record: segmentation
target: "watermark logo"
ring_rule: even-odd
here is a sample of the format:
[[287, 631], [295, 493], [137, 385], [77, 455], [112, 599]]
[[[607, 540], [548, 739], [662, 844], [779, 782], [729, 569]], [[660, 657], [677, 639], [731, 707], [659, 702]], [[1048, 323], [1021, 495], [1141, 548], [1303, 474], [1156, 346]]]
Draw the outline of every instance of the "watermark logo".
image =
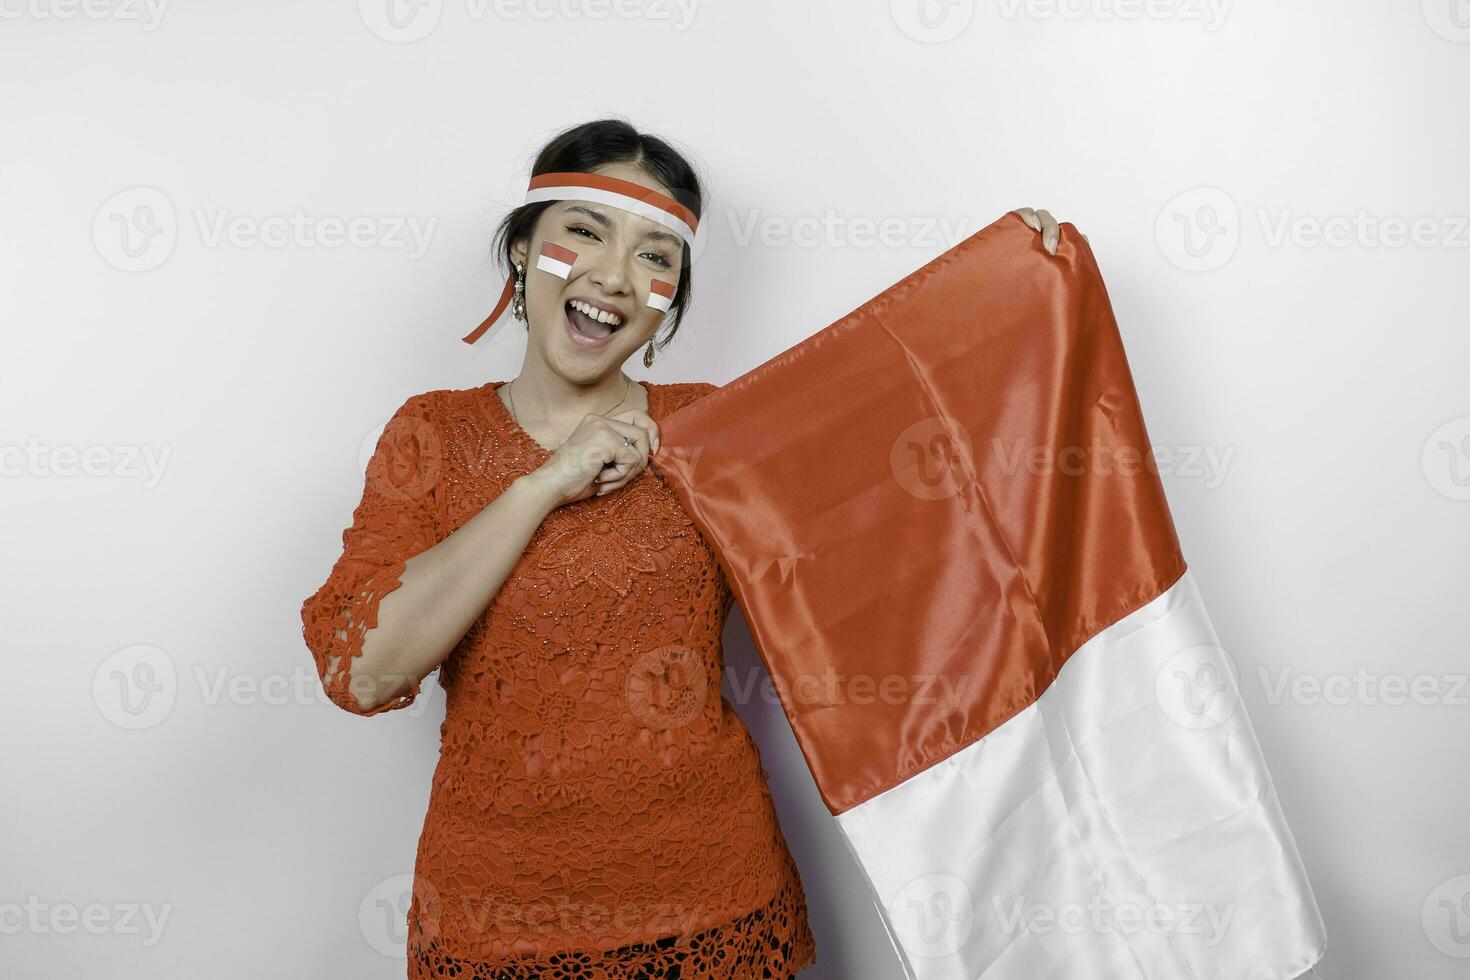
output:
[[936, 714], [949, 716], [963, 703], [974, 677], [969, 673], [959, 675], [923, 673], [910, 675], [895, 674], [842, 673], [830, 664], [817, 671], [803, 671], [774, 681], [765, 670], [749, 669], [744, 680], [738, 680], [738, 669], [725, 670], [725, 678], [730, 684], [733, 704], [750, 704], [759, 686], [761, 700], [769, 704], [837, 706], [842, 704], [902, 706], [916, 704], [937, 705]]
[[990, 444], [1000, 473], [1010, 476], [1023, 472], [1036, 476], [1059, 474], [1065, 476], [1115, 476], [1134, 477], [1143, 473], [1202, 479], [1207, 489], [1214, 489], [1222, 484], [1235, 452], [1235, 446], [1183, 445], [1172, 447], [1150, 446], [1145, 450], [1132, 446], [1095, 441], [1090, 445], [1035, 446], [1016, 439], [1008, 444], [996, 437]]
[[172, 254], [178, 240], [178, 220], [173, 206], [167, 195], [158, 188], [139, 186], [121, 191], [104, 202], [94, 215], [92, 233], [95, 248], [104, 261], [121, 271], [134, 272], [148, 271], [162, 265]]
[[1014, 899], [1008, 911], [998, 895], [992, 899], [1001, 931], [1012, 935], [1022, 931], [1040, 935], [1060, 933], [1065, 935], [1106, 934], [1134, 935], [1146, 932], [1156, 935], [1186, 935], [1199, 937], [1205, 947], [1214, 947], [1224, 939], [1235, 910], [1234, 904], [1219, 906], [1207, 903], [1184, 903], [1178, 904], [1152, 903], [1108, 902], [1097, 896], [1088, 902], [1042, 903], [1026, 903], [1023, 897]]
[[[540, 22], [603, 21], [611, 20], [655, 22], [669, 24], [676, 33], [687, 31], [692, 25], [700, 4], [699, 0], [465, 0], [461, 14], [470, 22], [527, 20]], [[394, 44], [412, 43], [426, 37], [438, 27], [443, 17], [444, 0], [358, 0], [359, 15], [366, 28], [379, 39]]]
[[742, 213], [728, 208], [725, 213], [736, 247], [746, 248], [755, 243], [768, 248], [788, 247], [834, 249], [869, 248], [944, 250], [961, 242], [975, 230], [976, 220], [970, 215], [846, 215], [829, 208], [820, 213], [794, 216], [767, 213], [755, 208]]
[[1462, 416], [1443, 423], [1430, 434], [1422, 447], [1421, 466], [1426, 479], [1434, 490], [1449, 499], [1459, 501], [1470, 500], [1470, 416]]
[[110, 904], [95, 902], [84, 904], [65, 901], [47, 901], [32, 893], [24, 903], [14, 901], [0, 902], [0, 935], [75, 935], [79, 933], [114, 936], [139, 936], [142, 947], [152, 948], [161, 941], [164, 929], [174, 907], [172, 903], [156, 904], [131, 902]]
[[438, 26], [443, 13], [443, 0], [358, 0], [359, 14], [364, 25], [373, 35], [386, 42], [398, 44], [410, 43], [423, 39]]
[[436, 428], [428, 418], [406, 412], [400, 412], [369, 436], [364, 445], [371, 440], [374, 447], [363, 466], [366, 489], [399, 502], [417, 501], [436, 486], [443, 470], [443, 447]]
[[646, 651], [629, 667], [624, 686], [625, 698], [634, 717], [646, 727], [655, 731], [661, 731], [687, 724], [701, 713], [709, 696], [709, 678], [703, 660], [695, 651], [677, 644], [669, 644]]
[[698, 0], [466, 0], [467, 14], [474, 21], [484, 20], [492, 10], [497, 20], [530, 19], [540, 21], [554, 20], [567, 21], [604, 21], [610, 19], [669, 23], [677, 34], [690, 29], [700, 4]]
[[[1470, 250], [1470, 216], [1459, 214], [1429, 215], [1382, 214], [1361, 207], [1346, 213], [1310, 214], [1291, 208], [1270, 209], [1258, 207], [1250, 211], [1264, 247], [1272, 249], [1354, 249], [1371, 250], [1404, 248], [1454, 250]], [[1178, 194], [1162, 209], [1156, 220], [1156, 238], [1159, 249], [1170, 263], [1186, 271], [1213, 271], [1233, 259], [1246, 229], [1245, 220], [1231, 196], [1217, 187], [1197, 187]]]
[[1470, 217], [1456, 215], [1408, 217], [1394, 214], [1378, 215], [1365, 208], [1358, 208], [1351, 214], [1312, 215], [1285, 208], [1274, 214], [1267, 209], [1257, 209], [1256, 214], [1264, 242], [1270, 248], [1294, 247], [1302, 249], [1324, 247], [1339, 249], [1354, 248], [1371, 249], [1404, 247], [1458, 249], [1470, 248]]
[[41, 21], [70, 21], [82, 18], [92, 21], [114, 21], [124, 23], [136, 23], [143, 32], [150, 33], [158, 28], [166, 11], [169, 0], [4, 0], [0, 5], [0, 21], [30, 19]]
[[1328, 705], [1336, 707], [1355, 705], [1392, 707], [1410, 705], [1417, 707], [1449, 706], [1462, 707], [1470, 706], [1470, 674], [1422, 674], [1378, 673], [1360, 664], [1352, 673], [1340, 672], [1324, 675], [1295, 673], [1288, 667], [1277, 668], [1274, 679], [1267, 667], [1263, 665], [1258, 668], [1260, 683], [1268, 703], [1277, 706], [1287, 701], [1300, 706]]
[[1023, 16], [1032, 20], [1155, 21], [1169, 21], [1200, 24], [1206, 32], [1214, 33], [1223, 26], [1230, 7], [1230, 0], [999, 0], [999, 11], [1003, 19], [1013, 20]]
[[1210, 644], [1201, 644], [1178, 651], [1167, 659], [1156, 674], [1155, 693], [1157, 702], [1167, 717], [1181, 727], [1192, 730], [1203, 730], [1217, 727], [1230, 719], [1240, 701], [1240, 697], [1233, 660], [1223, 648]]
[[201, 246], [212, 249], [345, 249], [399, 251], [415, 262], [427, 253], [438, 224], [438, 218], [398, 214], [317, 215], [299, 207], [283, 213], [259, 215], [238, 213], [225, 207], [188, 209], [189, 221], [182, 220], [167, 194], [158, 188], [140, 186], [124, 190], [106, 200], [93, 216], [92, 237], [97, 254], [109, 265], [124, 272], [150, 271], [164, 264], [174, 252], [184, 229], [192, 226]]
[[1421, 911], [1423, 930], [1430, 943], [1438, 950], [1448, 956], [1460, 959], [1470, 959], [1470, 874], [1454, 876], [1439, 884], [1426, 898]]
[[973, 20], [975, 9], [974, 0], [890, 0], [890, 15], [900, 31], [913, 40], [923, 43], [941, 43], [954, 39], [964, 32]]
[[121, 728], [135, 730], [150, 728], [160, 723], [169, 716], [177, 699], [179, 687], [175, 666], [166, 652], [155, 646], [140, 644], [123, 648], [106, 657], [94, 673], [92, 687], [93, 703], [104, 718]]
[[406, 955], [409, 914], [417, 917], [422, 938], [429, 939], [437, 935], [441, 916], [441, 903], [437, 887], [426, 877], [421, 877], [415, 886], [414, 875], [406, 873], [387, 877], [373, 885], [363, 896], [358, 909], [359, 931], [371, 949], [386, 957], [401, 958]]
[[1217, 187], [1198, 187], [1179, 193], [1167, 203], [1157, 216], [1155, 230], [1157, 243], [1162, 253], [1172, 264], [1187, 271], [1209, 271], [1220, 268], [1232, 258], [1238, 247], [1241, 235], [1239, 210], [1229, 194]]
[[47, 445], [32, 437], [23, 444], [0, 444], [0, 477], [60, 478], [85, 477], [107, 479], [137, 479], [144, 489], [154, 489], [160, 484], [174, 447], [130, 444], [76, 446], [72, 445]]
[[958, 419], [945, 416], [928, 416], [909, 425], [894, 439], [890, 449], [889, 465], [894, 478], [904, 491], [921, 500], [940, 500], [955, 496], [971, 482], [964, 459], [971, 457], [972, 442], [967, 429]]
[[1458, 43], [1470, 43], [1470, 0], [1421, 0], [1421, 8], [1426, 22], [1437, 35], [1450, 41]]
[[953, 875], [938, 873], [917, 878], [904, 887], [889, 905], [890, 919], [900, 942], [911, 955], [927, 959], [951, 956], [967, 942], [975, 926], [975, 906], [972, 892], [963, 880]]

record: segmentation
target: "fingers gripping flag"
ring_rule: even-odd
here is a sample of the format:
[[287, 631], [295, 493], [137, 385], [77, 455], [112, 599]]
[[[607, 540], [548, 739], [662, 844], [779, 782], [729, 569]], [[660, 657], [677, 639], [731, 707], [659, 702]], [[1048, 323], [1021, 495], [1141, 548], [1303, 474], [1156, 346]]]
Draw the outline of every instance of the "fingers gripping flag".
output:
[[720, 559], [816, 784], [861, 869], [908, 978], [959, 980], [1055, 977], [1119, 980], [1291, 980], [1323, 955], [1324, 926], [1240, 696], [1237, 680], [1180, 550], [1109, 300], [1088, 244], [1066, 223], [1055, 255], [1011, 212], [808, 339], [664, 420], [654, 461]]

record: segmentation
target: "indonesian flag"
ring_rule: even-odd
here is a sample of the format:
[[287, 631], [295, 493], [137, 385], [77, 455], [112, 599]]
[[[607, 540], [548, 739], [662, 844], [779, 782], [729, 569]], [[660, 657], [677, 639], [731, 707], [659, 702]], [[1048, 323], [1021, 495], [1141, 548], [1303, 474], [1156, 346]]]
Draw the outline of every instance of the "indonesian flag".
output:
[[862, 871], [907, 977], [950, 980], [1291, 980], [1323, 955], [1325, 928], [1241, 699], [1236, 676], [1181, 553], [1108, 297], [1088, 244], [1066, 223], [1055, 255], [1011, 212], [813, 336], [665, 419], [655, 463], [720, 559], [820, 793]]
[[537, 268], [546, 271], [563, 279], [567, 279], [577, 258], [577, 253], [570, 249], [549, 241], [543, 241], [537, 260]]
[[669, 312], [677, 289], [675, 284], [655, 278], [651, 280], [649, 292], [646, 305], [662, 312]]

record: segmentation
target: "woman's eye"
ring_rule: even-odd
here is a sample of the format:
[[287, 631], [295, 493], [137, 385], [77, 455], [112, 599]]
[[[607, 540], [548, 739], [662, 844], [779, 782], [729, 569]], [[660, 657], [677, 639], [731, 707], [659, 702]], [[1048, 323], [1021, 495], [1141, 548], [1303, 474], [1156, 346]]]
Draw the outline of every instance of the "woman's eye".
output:
[[596, 239], [597, 237], [592, 231], [584, 226], [578, 225], [573, 226], [569, 226], [567, 231], [576, 232], [584, 232], [589, 237]]
[[671, 265], [670, 261], [662, 255], [657, 253], [644, 253], [649, 257], [658, 262], [662, 268], [669, 268]]

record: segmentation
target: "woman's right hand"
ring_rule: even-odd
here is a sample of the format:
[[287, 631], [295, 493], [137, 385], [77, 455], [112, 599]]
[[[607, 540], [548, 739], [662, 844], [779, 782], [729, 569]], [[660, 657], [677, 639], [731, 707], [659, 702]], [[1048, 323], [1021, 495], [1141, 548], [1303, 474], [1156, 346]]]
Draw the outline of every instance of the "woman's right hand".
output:
[[612, 492], [632, 481], [647, 466], [649, 454], [659, 448], [659, 437], [657, 423], [642, 410], [631, 409], [609, 415], [588, 414], [568, 438], [534, 473], [548, 485], [556, 506], [579, 501], [593, 496]]

